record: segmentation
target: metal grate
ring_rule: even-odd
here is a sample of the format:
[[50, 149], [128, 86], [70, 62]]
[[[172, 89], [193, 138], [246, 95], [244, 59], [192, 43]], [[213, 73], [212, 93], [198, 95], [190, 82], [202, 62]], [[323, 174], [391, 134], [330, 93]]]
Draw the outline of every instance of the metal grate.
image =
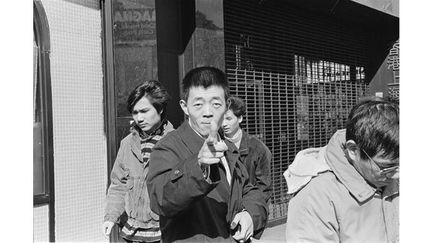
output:
[[335, 131], [343, 127], [350, 108], [362, 97], [367, 94], [368, 88], [365, 83], [366, 51], [366, 42], [361, 28], [355, 28], [347, 23], [341, 23], [329, 17], [316, 15], [295, 8], [281, 1], [247, 1], [232, 0], [224, 2], [225, 51], [227, 73], [231, 93], [245, 100], [247, 110], [242, 126], [247, 132], [258, 137], [268, 146], [273, 155], [271, 173], [273, 185], [273, 194], [270, 207], [270, 222], [285, 218], [287, 211], [288, 195], [283, 173], [299, 151], [306, 148], [324, 146]]

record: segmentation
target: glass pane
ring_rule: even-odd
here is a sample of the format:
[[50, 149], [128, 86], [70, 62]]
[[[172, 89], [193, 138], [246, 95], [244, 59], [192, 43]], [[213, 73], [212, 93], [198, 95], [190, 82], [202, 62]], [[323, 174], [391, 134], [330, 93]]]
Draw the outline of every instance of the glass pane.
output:
[[38, 46], [34, 41], [33, 55], [34, 59], [33, 82], [33, 147], [33, 181], [34, 185], [33, 189], [34, 195], [45, 194], [45, 176], [43, 154], [42, 126], [41, 117], [41, 101], [38, 76]]
[[34, 185], [33, 189], [34, 195], [46, 194], [45, 193], [45, 178], [44, 173], [45, 175], [43, 159], [42, 135], [42, 124], [39, 122], [35, 123], [34, 122], [33, 137], [33, 145], [34, 143], [33, 152], [33, 181]]
[[157, 79], [157, 60], [156, 37], [156, 21], [155, 0], [113, 0], [113, 20], [114, 64], [115, 82], [117, 98], [117, 117], [131, 117], [126, 108], [126, 101], [131, 90], [144, 80], [153, 79]]
[[116, 134], [118, 145], [121, 139], [129, 133], [129, 123], [132, 119], [131, 114], [127, 111], [126, 104], [129, 93], [138, 85], [145, 80], [153, 79], [157, 79], [157, 58], [156, 35], [156, 21], [155, 0], [113, 0], [112, 10], [113, 22], [114, 76], [117, 114], [116, 121], [117, 125]]

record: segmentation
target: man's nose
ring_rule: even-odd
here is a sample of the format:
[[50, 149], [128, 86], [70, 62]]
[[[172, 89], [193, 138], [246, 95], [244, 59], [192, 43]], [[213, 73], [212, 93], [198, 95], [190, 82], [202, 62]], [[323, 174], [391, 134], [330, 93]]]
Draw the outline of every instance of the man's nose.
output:
[[212, 117], [213, 115], [213, 111], [210, 105], [205, 105], [204, 108], [203, 116], [207, 118]]

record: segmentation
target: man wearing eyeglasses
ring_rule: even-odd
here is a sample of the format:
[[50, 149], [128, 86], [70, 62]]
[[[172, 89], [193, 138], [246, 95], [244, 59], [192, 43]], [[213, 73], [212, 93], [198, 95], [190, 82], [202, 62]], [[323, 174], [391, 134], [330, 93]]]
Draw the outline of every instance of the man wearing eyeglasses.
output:
[[385, 101], [374, 101], [368, 100], [359, 103], [351, 111], [348, 117], [346, 129], [337, 131], [325, 147], [307, 149], [298, 153], [295, 159], [284, 174], [288, 187], [288, 192], [294, 197], [289, 201], [286, 229], [286, 242], [399, 242], [399, 219], [398, 215], [399, 187], [399, 108], [397, 104]]

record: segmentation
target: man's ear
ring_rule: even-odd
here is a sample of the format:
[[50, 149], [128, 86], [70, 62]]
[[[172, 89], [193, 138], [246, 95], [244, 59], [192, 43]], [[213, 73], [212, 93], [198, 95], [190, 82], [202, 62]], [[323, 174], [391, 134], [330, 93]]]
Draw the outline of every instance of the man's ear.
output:
[[238, 120], [239, 120], [239, 125], [243, 120], [243, 116], [241, 115]]
[[181, 108], [186, 115], [189, 116], [189, 113], [187, 107], [186, 101], [182, 100], [180, 100], [179, 103], [181, 107]]
[[358, 160], [359, 152], [359, 148], [357, 144], [352, 140], [348, 140], [346, 143], [346, 147], [347, 153], [349, 157], [351, 160], [356, 161]]

